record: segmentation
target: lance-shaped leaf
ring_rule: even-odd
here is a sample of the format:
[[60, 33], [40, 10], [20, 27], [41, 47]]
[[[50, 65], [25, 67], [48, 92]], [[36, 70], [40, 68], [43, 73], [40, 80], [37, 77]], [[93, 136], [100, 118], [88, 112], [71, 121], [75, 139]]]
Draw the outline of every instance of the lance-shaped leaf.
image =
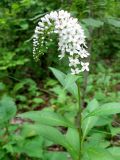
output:
[[64, 73], [54, 68], [50, 67], [50, 69], [53, 73], [54, 75], [57, 79], [63, 86], [67, 91], [73, 94], [73, 96], [77, 97], [78, 96], [77, 87], [76, 83], [74, 82], [79, 78], [77, 76], [69, 75], [64, 74]]
[[18, 115], [18, 117], [24, 118], [25, 119], [29, 119], [38, 123], [52, 126], [61, 126], [70, 127], [74, 127], [71, 123], [70, 121], [69, 121], [65, 118], [59, 114], [54, 112], [55, 111], [43, 110], [41, 111], [31, 111], [24, 113]]
[[120, 103], [114, 102], [110, 103], [107, 103], [102, 105], [98, 108], [94, 110], [94, 111], [89, 113], [87, 116], [87, 117], [92, 116], [102, 116], [111, 115], [115, 114], [120, 113]]
[[83, 115], [83, 121], [82, 125], [83, 135], [83, 140], [89, 132], [94, 126], [96, 123], [98, 119], [99, 118], [95, 116], [91, 117], [88, 117], [84, 119], [85, 115], [86, 116], [100, 106], [99, 105], [99, 104], [97, 100], [95, 99], [93, 99], [88, 105], [86, 109], [84, 110]]
[[89, 147], [87, 150], [88, 158], [89, 156], [90, 160], [115, 160], [111, 153], [105, 149], [101, 148], [99, 146], [97, 147]]
[[22, 134], [24, 137], [28, 137], [38, 135], [40, 135], [45, 138], [55, 143], [56, 144], [63, 145], [61, 146], [68, 147], [68, 143], [65, 137], [57, 128], [45, 125], [37, 124], [24, 124], [23, 127]]

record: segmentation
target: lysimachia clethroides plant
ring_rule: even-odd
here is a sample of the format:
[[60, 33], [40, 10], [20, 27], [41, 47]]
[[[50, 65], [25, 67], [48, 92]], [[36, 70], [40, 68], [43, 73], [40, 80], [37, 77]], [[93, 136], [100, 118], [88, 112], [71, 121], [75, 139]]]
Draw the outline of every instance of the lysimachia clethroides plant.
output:
[[[89, 55], [88, 51], [85, 49], [87, 48], [85, 40], [85, 36], [84, 31], [77, 18], [73, 18], [67, 11], [61, 10], [59, 11], [55, 11], [45, 15], [45, 16], [41, 18], [37, 25], [35, 29], [35, 33], [33, 37], [33, 55], [34, 59], [38, 60], [40, 55], [45, 53], [42, 53], [41, 49], [45, 44], [47, 39], [50, 39], [52, 42], [51, 35], [52, 34], [57, 34], [58, 46], [58, 50], [61, 52], [58, 56], [60, 60], [66, 56], [67, 56], [69, 62], [69, 66], [71, 70], [71, 74], [74, 75], [78, 75], [82, 72], [87, 71], [89, 71], [89, 62], [86, 60]], [[80, 103], [81, 105], [80, 98], [80, 89], [79, 82], [77, 82], [78, 92], [79, 110], [77, 115], [78, 125], [77, 123], [79, 138], [79, 151], [78, 155], [74, 155], [76, 160], [80, 160], [82, 155], [81, 136], [82, 136], [81, 123], [82, 120], [81, 115], [82, 109]], [[77, 80], [75, 77], [75, 81]]]
[[[62, 151], [61, 154], [62, 160], [118, 160], [114, 158], [113, 148], [115, 150], [117, 149], [110, 145], [110, 141], [108, 141], [103, 137], [104, 132], [98, 130], [98, 126], [106, 125], [110, 126], [111, 122], [110, 116], [117, 113], [120, 113], [120, 104], [115, 102], [106, 104], [100, 105], [96, 99], [91, 100], [88, 104], [84, 109], [81, 102], [82, 93], [81, 88], [81, 79], [83, 72], [89, 72], [89, 64], [88, 60], [89, 55], [85, 39], [84, 31], [81, 25], [78, 21], [78, 19], [72, 17], [69, 12], [62, 10], [57, 11], [53, 11], [41, 18], [36, 27], [35, 32], [33, 36], [33, 56], [35, 60], [39, 60], [40, 56], [44, 54], [49, 48], [48, 42], [53, 40], [52, 38], [54, 34], [57, 39], [59, 55], [57, 56], [61, 61], [66, 55], [70, 69], [70, 74], [66, 74], [54, 68], [50, 68], [55, 76], [64, 88], [73, 95], [76, 99], [78, 103], [78, 107], [74, 106], [73, 113], [70, 113], [71, 117], [69, 116], [65, 116], [63, 113], [61, 114], [55, 110], [50, 108], [44, 109], [40, 111], [33, 111], [25, 113], [18, 115], [24, 118], [28, 118], [35, 122], [34, 124], [28, 124], [31, 125], [27, 128], [32, 128], [34, 133], [36, 132], [46, 139], [50, 140], [53, 144], [57, 144], [63, 147], [63, 152], [67, 153], [66, 159], [62, 157]], [[67, 129], [63, 132], [60, 131], [65, 127]], [[97, 140], [94, 138], [97, 137]]]

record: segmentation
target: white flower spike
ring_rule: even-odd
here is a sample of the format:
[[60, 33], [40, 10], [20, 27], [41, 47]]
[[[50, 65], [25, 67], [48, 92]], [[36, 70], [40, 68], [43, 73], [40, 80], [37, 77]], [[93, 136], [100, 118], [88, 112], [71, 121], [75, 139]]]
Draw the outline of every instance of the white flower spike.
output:
[[46, 33], [48, 37], [49, 35], [49, 39], [51, 39], [50, 35], [54, 33], [58, 35], [58, 50], [61, 52], [59, 56], [58, 54], [59, 59], [61, 59], [65, 57], [66, 55], [68, 56], [69, 64], [69, 65], [71, 69], [71, 74], [79, 74], [80, 72], [89, 71], [89, 63], [84, 61], [89, 55], [89, 54], [86, 49], [87, 47], [86, 45], [84, 31], [76, 18], [71, 17], [70, 13], [66, 12], [68, 11], [60, 10], [62, 11], [55, 11], [45, 15], [46, 16], [42, 17], [38, 23], [38, 27], [37, 25], [35, 31], [33, 38], [33, 55], [35, 59], [38, 59], [40, 54], [41, 54], [41, 47], [44, 46], [46, 39], [45, 40]]

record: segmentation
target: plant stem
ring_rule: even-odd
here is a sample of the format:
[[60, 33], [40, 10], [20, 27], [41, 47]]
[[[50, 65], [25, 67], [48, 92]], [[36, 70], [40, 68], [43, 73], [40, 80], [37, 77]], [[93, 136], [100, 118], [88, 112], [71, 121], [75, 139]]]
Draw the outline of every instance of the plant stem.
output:
[[79, 142], [80, 146], [79, 159], [77, 160], [81, 160], [82, 156], [82, 145], [81, 141], [82, 137], [82, 131], [81, 127], [82, 123], [81, 125], [82, 121], [81, 123], [82, 119], [82, 114], [81, 116], [82, 112], [81, 99], [80, 89], [80, 85], [78, 81], [77, 83], [78, 93], [78, 108], [77, 121], [79, 136]]

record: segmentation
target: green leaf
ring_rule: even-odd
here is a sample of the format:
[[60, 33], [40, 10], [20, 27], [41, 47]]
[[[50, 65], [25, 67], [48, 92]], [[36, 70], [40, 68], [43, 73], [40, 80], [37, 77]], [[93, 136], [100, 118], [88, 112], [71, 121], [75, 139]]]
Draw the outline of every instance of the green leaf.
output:
[[112, 123], [113, 119], [113, 117], [111, 116], [107, 117], [109, 116], [105, 117], [107, 116], [100, 116], [97, 122], [96, 121], [96, 126], [104, 126]]
[[4, 95], [0, 101], [0, 124], [1, 124], [8, 121], [9, 120], [10, 120], [15, 116], [16, 112], [17, 111], [16, 106], [12, 98], [5, 95]]
[[108, 148], [108, 151], [114, 156], [114, 160], [120, 160], [120, 147], [110, 147], [112, 148]]
[[102, 22], [102, 21], [91, 18], [85, 18], [87, 19], [83, 19], [82, 22], [84, 22], [87, 26], [91, 26], [95, 28], [97, 28], [103, 26], [104, 22]]
[[92, 112], [93, 111], [100, 106], [99, 105], [99, 104], [97, 100], [96, 99], [92, 99], [88, 104], [85, 110], [84, 111], [88, 113], [88, 112]]
[[120, 134], [120, 127], [114, 127], [111, 125], [109, 125], [109, 126], [112, 136], [114, 136], [118, 134]]
[[[12, 145], [11, 142], [6, 144], [4, 147], [8, 151], [13, 154], [15, 153], [22, 154], [26, 154], [31, 157], [34, 157], [43, 159], [43, 145], [45, 141], [43, 137], [41, 136], [29, 137], [31, 138], [27, 137], [27, 138], [22, 137], [24, 136], [20, 137], [16, 135], [15, 135], [13, 139], [15, 140], [15, 145]], [[13, 152], [10, 152], [10, 150], [8, 150], [9, 145], [11, 145]]]
[[[75, 84], [75, 80], [77, 80], [77, 78], [75, 78], [75, 79], [71, 76], [70, 75], [68, 79], [67, 76], [69, 75], [66, 75], [62, 72], [54, 68], [50, 67], [50, 69], [53, 73], [57, 79], [63, 86], [64, 87], [71, 93], [73, 94], [73, 96], [77, 97], [78, 95], [77, 89], [77, 85]], [[67, 80], [69, 79], [69, 83], [67, 85]]]
[[62, 72], [54, 68], [50, 67], [50, 69], [53, 73], [59, 82], [64, 86], [65, 80], [66, 75]]
[[99, 145], [98, 147], [94, 148], [96, 147], [89, 147], [87, 150], [88, 155], [90, 159], [91, 160], [115, 160], [111, 153], [108, 151], [106, 150], [108, 149], [99, 148]]
[[51, 89], [49, 90], [53, 92], [57, 95], [57, 100], [55, 98], [54, 101], [58, 101], [56, 102], [59, 104], [65, 104], [67, 95], [66, 91], [64, 90], [62, 86], [58, 85], [57, 85]]
[[27, 22], [28, 21], [26, 21], [23, 19], [22, 19], [19, 24], [22, 29], [23, 30], [24, 30], [28, 29], [29, 25]]
[[95, 99], [94, 99], [88, 104], [87, 108], [83, 111], [83, 120], [82, 126], [83, 134], [83, 140], [89, 132], [94, 126], [96, 123], [98, 119], [98, 117], [94, 116], [93, 117], [89, 117], [85, 118], [85, 120], [84, 117], [86, 117], [86, 116], [97, 108], [98, 108], [99, 104], [97, 100]]
[[37, 104], [40, 104], [44, 102], [45, 101], [41, 98], [36, 98], [38, 97], [34, 98], [33, 97], [32, 101]]
[[110, 146], [110, 141], [107, 141], [106, 138], [107, 135], [108, 137], [108, 133], [106, 136], [106, 131], [105, 133], [99, 130], [100, 129], [96, 130], [93, 129], [93, 130], [90, 135], [91, 136], [87, 137], [87, 140], [86, 145], [93, 146], [97, 148], [98, 146], [102, 148], [105, 148]]
[[3, 148], [3, 149], [7, 150], [8, 153], [13, 153], [14, 151], [13, 146], [9, 143], [8, 143], [4, 145]]
[[119, 27], [120, 29], [120, 20], [117, 20], [112, 18], [108, 18], [107, 21], [109, 24], [114, 26], [115, 27]]
[[67, 89], [71, 87], [71, 85], [72, 85], [76, 82], [79, 77], [75, 75], [69, 74], [67, 76], [66, 74], [65, 83], [65, 89]]
[[43, 111], [31, 111], [24, 113], [18, 115], [18, 117], [30, 119], [33, 121], [43, 124], [49, 125], [52, 126], [60, 126], [71, 127], [75, 127], [70, 123], [72, 122], [70, 122], [65, 118], [59, 114], [54, 112], [55, 111], [50, 110], [52, 111], [48, 110], [50, 111], [41, 110]]
[[67, 147], [69, 146], [67, 141], [64, 135], [62, 135], [62, 133], [57, 129], [53, 127], [44, 125], [34, 124], [24, 124], [23, 126], [23, 130], [22, 132], [23, 136], [29, 136], [31, 131], [31, 134], [33, 131], [34, 135], [40, 135], [45, 138], [55, 143], [56, 144], [63, 145], [61, 146]]
[[44, 125], [34, 124], [24, 124], [23, 127], [22, 131], [21, 134], [22, 132], [22, 137], [31, 137], [39, 135], [52, 142], [56, 144], [58, 144], [66, 148], [73, 158], [74, 156], [74, 159], [78, 159], [78, 155], [73, 146], [69, 142], [66, 137], [66, 136], [62, 134], [59, 130], [54, 127]]
[[110, 103], [107, 103], [102, 105], [98, 108], [93, 111], [94, 112], [89, 113], [88, 117], [89, 116], [102, 116], [115, 114], [120, 113], [120, 103], [114, 102]]
[[48, 152], [45, 156], [47, 159], [52, 160], [67, 160], [67, 159], [69, 155], [67, 152], [57, 152], [53, 151], [55, 152]]
[[23, 145], [18, 145], [20, 146], [16, 147], [18, 151], [18, 153], [26, 153], [28, 156], [33, 157], [39, 158], [43, 158], [43, 148], [42, 150], [43, 142], [43, 137], [37, 136], [39, 137], [32, 138], [34, 139], [30, 139], [26, 140], [28, 139], [24, 140], [24, 141]]
[[79, 134], [77, 129], [69, 128], [66, 134], [66, 138], [69, 143], [74, 149], [77, 155], [78, 154], [79, 154], [80, 147], [79, 140]]

